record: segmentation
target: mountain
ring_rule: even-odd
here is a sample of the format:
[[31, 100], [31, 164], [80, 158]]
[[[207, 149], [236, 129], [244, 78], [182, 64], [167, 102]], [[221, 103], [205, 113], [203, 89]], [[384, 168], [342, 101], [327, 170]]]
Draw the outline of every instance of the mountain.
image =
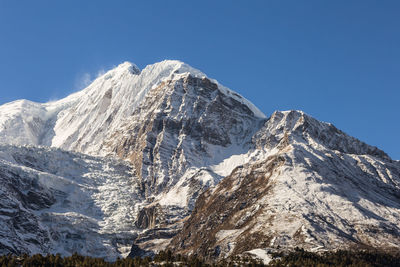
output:
[[184, 254], [194, 254], [210, 259], [244, 254], [267, 255], [267, 251], [300, 247], [313, 251], [359, 248], [375, 248], [398, 251], [400, 244], [400, 162], [391, 160], [385, 153], [345, 134], [330, 124], [321, 122], [300, 111], [274, 112], [252, 139], [253, 149], [265, 152], [265, 156], [237, 167], [215, 187], [208, 190], [199, 197], [194, 210], [185, 223], [182, 231], [172, 239], [169, 249]]
[[[23, 100], [10, 103], [0, 107], [0, 143], [13, 144], [10, 148], [18, 150], [20, 145], [24, 145], [52, 147], [64, 150], [95, 156], [118, 158], [130, 162], [131, 181], [138, 187], [137, 197], [132, 198], [128, 206], [133, 206], [136, 214], [129, 231], [144, 234], [138, 239], [144, 242], [147, 248], [160, 248], [160, 240], [153, 244], [147, 240], [162, 236], [167, 241], [181, 228], [181, 219], [190, 214], [197, 196], [209, 186], [213, 186], [232, 169], [244, 160], [236, 154], [246, 153], [251, 137], [265, 116], [249, 102], [237, 94], [209, 79], [202, 73], [179, 61], [164, 61], [147, 67], [141, 71], [132, 63], [124, 63], [95, 80], [88, 88], [55, 102], [41, 104]], [[100, 210], [104, 210], [104, 205], [96, 204]], [[147, 228], [158, 230], [146, 233]], [[87, 199], [96, 198], [89, 193]], [[124, 252], [120, 251], [122, 256], [126, 256]], [[113, 249], [118, 249], [118, 244]]]
[[83, 90], [58, 101], [43, 103], [20, 100], [0, 106], [0, 178], [4, 184], [0, 196], [1, 236], [0, 253], [59, 253], [69, 255], [74, 252], [113, 259], [119, 256], [142, 255], [167, 248], [184, 253], [193, 253], [210, 258], [240, 254], [257, 249], [300, 246], [309, 249], [331, 249], [352, 244], [399, 248], [399, 214], [400, 162], [392, 160], [382, 151], [345, 134], [330, 124], [321, 122], [299, 111], [277, 112], [268, 118], [247, 100], [181, 61], [167, 60], [148, 66], [142, 70], [128, 61], [99, 77]]

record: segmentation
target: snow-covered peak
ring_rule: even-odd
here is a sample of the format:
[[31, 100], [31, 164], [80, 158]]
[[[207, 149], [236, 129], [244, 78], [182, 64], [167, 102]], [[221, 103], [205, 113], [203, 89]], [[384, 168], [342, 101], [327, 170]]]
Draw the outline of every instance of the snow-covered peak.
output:
[[126, 61], [122, 63], [108, 71], [104, 74], [97, 78], [99, 78], [108, 79], [112, 77], [116, 77], [116, 76], [120, 77], [124, 74], [140, 75], [141, 71], [139, 67], [135, 64], [131, 62], [127, 61]]
[[161, 66], [159, 67], [173, 66], [173, 70], [171, 74], [167, 79], [179, 79], [183, 76], [189, 74], [194, 77], [199, 78], [206, 78], [217, 85], [219, 90], [226, 95], [236, 100], [245, 105], [253, 112], [256, 117], [261, 118], [266, 118], [266, 115], [261, 111], [252, 103], [248, 100], [239, 94], [222, 85], [215, 79], [210, 78], [205, 74], [201, 71], [181, 61], [177, 60], [165, 60], [161, 62], [153, 65]]
[[376, 147], [367, 144], [343, 132], [330, 123], [320, 121], [314, 118], [302, 111], [296, 110], [290, 110], [288, 111], [275, 111], [265, 124], [256, 137], [259, 143], [267, 144], [274, 146], [279, 142], [292, 143], [301, 143], [313, 146], [322, 146], [326, 148], [339, 151], [345, 153], [361, 155], [369, 155], [383, 159], [390, 159], [390, 157], [384, 152]]
[[265, 118], [264, 114], [245, 98], [219, 84], [216, 80], [209, 79], [204, 73], [179, 60], [165, 60], [148, 66], [141, 70], [134, 64], [130, 62], [125, 62], [110, 70], [97, 78], [86, 88], [57, 101], [50, 102], [41, 104], [23, 100], [0, 106], [1, 117], [0, 122], [0, 142], [6, 143], [19, 144], [48, 145], [87, 153], [98, 154], [101, 149], [100, 145], [105, 138], [120, 128], [121, 124], [138, 108], [150, 91], [165, 81], [175, 81], [183, 79], [189, 75], [195, 78], [206, 79], [217, 85], [218, 90], [229, 97], [248, 107], [257, 118]]
[[136, 64], [132, 63], [128, 61], [124, 61], [126, 62], [120, 64], [117, 68], [127, 69], [129, 71], [133, 74], [140, 74], [140, 70], [141, 71]]

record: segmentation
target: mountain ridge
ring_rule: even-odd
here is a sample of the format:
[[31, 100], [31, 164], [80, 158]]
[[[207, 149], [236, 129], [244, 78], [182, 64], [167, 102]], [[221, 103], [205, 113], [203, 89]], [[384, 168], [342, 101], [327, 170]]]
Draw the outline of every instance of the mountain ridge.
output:
[[[192, 254], [209, 259], [215, 259], [251, 253], [256, 249], [263, 250], [265, 255], [269, 251], [279, 251], [279, 248], [292, 249], [300, 247], [313, 251], [320, 251], [336, 249], [373, 248], [398, 249], [400, 242], [399, 212], [400, 208], [400, 164], [392, 160], [383, 152], [362, 143], [355, 152], [351, 147], [346, 151], [340, 151], [334, 148], [341, 148], [342, 143], [331, 142], [321, 135], [309, 135], [311, 129], [301, 127], [310, 117], [298, 123], [304, 113], [296, 111], [287, 112], [275, 112], [260, 131], [253, 139], [259, 149], [266, 148], [270, 153], [259, 159], [237, 167], [216, 186], [205, 191], [199, 198], [191, 215], [184, 225], [183, 230], [174, 237], [168, 248], [177, 253]], [[344, 144], [356, 142], [351, 136], [343, 135], [339, 140], [347, 139]], [[332, 125], [316, 121], [335, 133], [340, 134]], [[372, 155], [360, 153], [366, 151]], [[320, 129], [317, 133], [325, 132]]]
[[[9, 143], [43, 145], [59, 147], [92, 154], [98, 153], [95, 148], [87, 148], [88, 144], [80, 144], [85, 138], [75, 130], [72, 134], [69, 128], [76, 128], [84, 125], [83, 121], [89, 119], [87, 107], [91, 107], [91, 116], [99, 120], [101, 113], [109, 112], [103, 115], [102, 123], [108, 127], [106, 121], [117, 115], [117, 123], [110, 122], [112, 127], [115, 123], [114, 128], [118, 128], [119, 124], [125, 117], [130, 115], [131, 110], [138, 106], [148, 91], [165, 79], [170, 80], [179, 79], [180, 74], [188, 73], [196, 77], [206, 77], [205, 74], [180, 61], [174, 60], [166, 60], [161, 62], [151, 65], [140, 71], [138, 67], [132, 63], [125, 62], [97, 78], [86, 88], [59, 100], [46, 103], [38, 103], [27, 100], [18, 100], [0, 106], [2, 117], [0, 121], [0, 142]], [[248, 105], [258, 117], [266, 117], [247, 100], [219, 84], [213, 80], [221, 91], [236, 99], [240, 99]], [[6, 129], [12, 129], [16, 125], [21, 125], [17, 129], [18, 133], [12, 133]], [[21, 131], [25, 136], [19, 140], [15, 140], [14, 136], [21, 136]], [[83, 116], [80, 120], [72, 116], [77, 113]], [[31, 115], [24, 117], [19, 116], [28, 113]], [[84, 134], [97, 135], [89, 131]], [[113, 103], [113, 98], [117, 98], [117, 103]], [[105, 138], [103, 133], [98, 136]], [[95, 127], [101, 128], [102, 124]], [[97, 102], [97, 106], [92, 105]], [[89, 140], [85, 143], [93, 142]]]
[[[400, 247], [399, 207], [400, 185], [400, 161], [393, 160], [384, 152], [344, 133], [331, 124], [319, 121], [301, 111], [276, 111], [268, 118], [249, 101], [199, 71], [180, 61], [166, 60], [146, 67], [142, 71], [130, 62], [125, 62], [99, 77], [83, 90], [58, 101], [43, 104], [22, 100], [0, 105], [0, 176], [8, 185], [13, 180], [32, 184], [32, 191], [11, 187], [12, 195], [3, 190], [0, 199], [9, 199], [13, 212], [9, 214], [7, 205], [0, 207], [0, 215], [8, 217], [23, 213], [31, 218], [30, 227], [24, 229], [15, 224], [4, 224], [13, 234], [2, 233], [5, 241], [0, 244], [0, 251], [17, 253], [9, 246], [14, 242], [23, 246], [26, 253], [54, 253], [58, 247], [65, 256], [78, 250], [86, 243], [90, 247], [82, 252], [89, 255], [99, 248], [101, 256], [113, 259], [119, 256], [150, 254], [163, 249], [169, 248], [180, 253], [194, 253], [206, 257], [225, 257], [246, 253], [255, 249], [273, 249], [298, 246], [308, 249], [332, 249], [342, 242], [346, 244], [369, 243], [374, 246], [387, 245], [396, 248]], [[28, 206], [29, 194], [40, 196], [42, 190], [45, 195], [37, 207]], [[39, 229], [42, 246], [35, 244], [29, 229]], [[81, 208], [90, 202], [97, 214]], [[72, 176], [69, 171], [71, 167], [81, 170]], [[285, 229], [279, 229], [280, 222], [285, 222]], [[53, 164], [52, 155], [61, 161]], [[58, 184], [69, 185], [64, 188]], [[21, 203], [21, 209], [15, 208]]]

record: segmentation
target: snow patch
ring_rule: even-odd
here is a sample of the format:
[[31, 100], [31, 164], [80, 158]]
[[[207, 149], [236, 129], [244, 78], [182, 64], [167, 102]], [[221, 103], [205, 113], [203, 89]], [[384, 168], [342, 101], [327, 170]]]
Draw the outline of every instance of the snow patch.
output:
[[264, 264], [267, 265], [268, 265], [271, 260], [272, 262], [272, 258], [270, 254], [268, 254], [268, 250], [267, 249], [263, 249], [259, 248], [258, 249], [254, 249], [249, 251], [244, 252], [247, 253], [248, 253], [263, 261]]

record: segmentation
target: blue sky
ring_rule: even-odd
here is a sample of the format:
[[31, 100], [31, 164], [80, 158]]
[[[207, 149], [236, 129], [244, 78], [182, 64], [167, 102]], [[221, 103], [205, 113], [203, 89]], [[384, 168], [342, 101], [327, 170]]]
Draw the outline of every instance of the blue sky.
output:
[[275, 110], [300, 109], [321, 120], [330, 122], [349, 134], [384, 150], [394, 159], [400, 159], [400, 144], [398, 139], [400, 131], [400, 1], [380, 0], [340, 1], [275, 0], [253, 1], [59, 1], [12, 1], [0, 0], [0, 104], [22, 98], [42, 102], [63, 97], [81, 88], [101, 71], [109, 69], [124, 61], [135, 62], [140, 68], [165, 59], [179, 59], [201, 70], [211, 77], [246, 97], [268, 115]]

